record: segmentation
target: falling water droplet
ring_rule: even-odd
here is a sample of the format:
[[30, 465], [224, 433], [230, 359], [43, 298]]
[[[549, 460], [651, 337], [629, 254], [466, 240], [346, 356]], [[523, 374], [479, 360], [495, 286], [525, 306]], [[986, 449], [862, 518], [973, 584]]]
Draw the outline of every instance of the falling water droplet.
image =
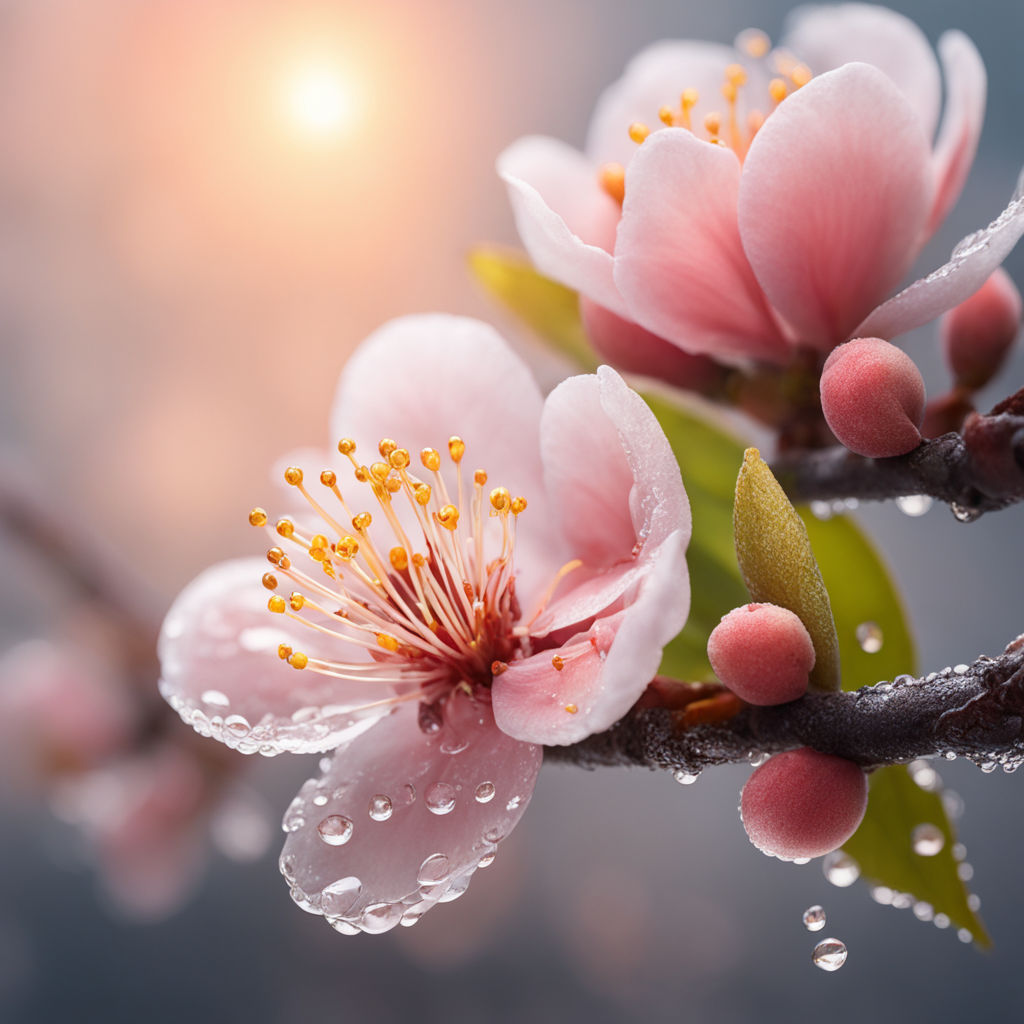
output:
[[898, 509], [905, 515], [909, 517], [918, 517], [923, 515], [929, 511], [933, 504], [933, 500], [930, 496], [922, 494], [900, 496], [894, 500]]
[[330, 815], [322, 820], [317, 827], [321, 840], [328, 845], [335, 846], [343, 845], [350, 840], [354, 829], [353, 824], [350, 819], [340, 815]]
[[392, 800], [387, 795], [381, 794], [375, 794], [370, 801], [368, 810], [370, 818], [375, 821], [382, 822], [387, 820], [392, 816], [393, 810]]
[[683, 770], [679, 770], [673, 773], [674, 780], [683, 785], [691, 785], [697, 781], [700, 776], [700, 772], [694, 773], [687, 772]]
[[425, 858], [420, 866], [417, 876], [417, 882], [421, 885], [436, 885], [446, 880], [450, 875], [449, 861], [447, 856], [442, 853], [436, 853]]
[[950, 507], [955, 518], [959, 521], [964, 523], [968, 523], [978, 518], [979, 512], [954, 502]]
[[443, 782], [436, 782], [427, 787], [424, 796], [425, 803], [431, 812], [438, 815], [445, 815], [452, 811], [455, 805], [455, 792], [452, 786]]
[[879, 625], [873, 621], [864, 621], [857, 626], [855, 633], [858, 644], [865, 653], [873, 654], [879, 652], [883, 645], [883, 633]]
[[823, 859], [823, 870], [826, 880], [838, 887], [848, 887], [856, 881], [860, 874], [860, 868], [856, 861], [842, 850], [836, 850], [826, 855]]
[[481, 782], [476, 788], [474, 795], [477, 802], [483, 804], [490, 802], [495, 797], [495, 787], [493, 783], [489, 781]]
[[822, 906], [815, 905], [808, 908], [803, 912], [802, 919], [807, 930], [814, 932], [819, 931], [824, 928], [826, 921], [826, 915]]
[[930, 857], [937, 855], [942, 849], [945, 843], [945, 835], [939, 827], [931, 823], [924, 823], [915, 827], [912, 832], [912, 846], [915, 853], [921, 856]]
[[846, 961], [848, 953], [847, 948], [842, 941], [832, 938], [828, 938], [818, 943], [814, 948], [812, 955], [812, 962], [821, 969], [830, 972], [838, 970]]

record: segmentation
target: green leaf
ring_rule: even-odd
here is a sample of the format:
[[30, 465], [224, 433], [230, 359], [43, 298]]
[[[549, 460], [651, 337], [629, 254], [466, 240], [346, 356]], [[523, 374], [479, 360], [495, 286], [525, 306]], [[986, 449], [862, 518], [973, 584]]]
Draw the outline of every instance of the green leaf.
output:
[[479, 246], [469, 253], [469, 266], [475, 277], [487, 292], [518, 317], [542, 340], [583, 370], [592, 371], [598, 364], [584, 332], [579, 312], [577, 293], [549, 279], [536, 270], [525, 255], [517, 251], [491, 246]]
[[834, 690], [840, 687], [839, 645], [828, 593], [802, 520], [756, 449], [751, 448], [746, 451], [737, 482], [733, 521], [736, 552], [742, 576], [753, 601], [770, 603], [787, 608], [800, 617], [813, 641], [816, 659], [809, 686], [819, 690]]
[[[957, 863], [952, 852], [956, 837], [938, 793], [925, 791], [916, 784], [905, 766], [892, 766], [873, 772], [870, 782], [868, 811], [860, 828], [843, 849], [859, 864], [864, 881], [907, 893], [932, 905], [936, 913], [945, 913], [956, 928], [967, 928], [980, 948], [991, 948], [991, 940], [980, 918], [968, 905], [968, 893], [957, 872]], [[912, 842], [913, 828], [924, 823], [935, 824], [945, 836], [942, 848], [936, 856], [923, 856], [914, 852]]]

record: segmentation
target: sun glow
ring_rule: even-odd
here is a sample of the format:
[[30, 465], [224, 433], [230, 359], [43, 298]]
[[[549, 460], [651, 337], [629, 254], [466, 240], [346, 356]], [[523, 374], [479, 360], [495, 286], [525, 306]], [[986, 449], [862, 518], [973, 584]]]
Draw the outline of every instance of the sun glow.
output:
[[344, 133], [354, 114], [352, 92], [341, 71], [336, 65], [328, 63], [311, 64], [294, 69], [284, 82], [284, 105], [287, 118], [293, 126], [308, 135], [323, 138], [332, 138]]

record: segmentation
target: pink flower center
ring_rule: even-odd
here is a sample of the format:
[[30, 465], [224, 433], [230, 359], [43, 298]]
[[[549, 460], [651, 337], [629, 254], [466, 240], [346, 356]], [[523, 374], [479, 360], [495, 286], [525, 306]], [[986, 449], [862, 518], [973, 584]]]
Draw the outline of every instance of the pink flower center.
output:
[[[284, 477], [308, 502], [324, 532], [305, 531], [291, 518], [280, 518], [273, 528], [291, 549], [274, 545], [266, 555], [274, 568], [263, 576], [264, 586], [276, 593], [268, 600], [268, 609], [339, 641], [339, 653], [361, 648], [370, 655], [351, 660], [315, 657], [282, 643], [278, 655], [295, 669], [308, 669], [342, 679], [379, 682], [399, 687], [398, 695], [381, 699], [380, 704], [419, 699], [428, 708], [460, 686], [473, 692], [483, 691], [520, 651], [528, 631], [517, 625], [521, 612], [515, 590], [514, 555], [517, 519], [528, 503], [501, 486], [487, 489], [488, 473], [479, 468], [468, 481], [463, 474], [464, 441], [453, 436], [446, 447], [456, 475], [456, 492], [450, 493], [441, 472], [442, 454], [431, 447], [419, 453], [423, 472], [413, 472], [410, 451], [385, 438], [378, 446], [381, 460], [366, 466], [357, 461], [355, 441], [343, 439], [337, 447], [351, 462], [361, 491], [369, 490], [376, 511], [362, 511], [342, 494], [334, 470], [323, 470], [319, 481], [332, 497], [327, 508], [308, 491], [301, 468], [288, 467]], [[500, 522], [500, 541], [492, 538], [490, 552], [485, 551], [486, 526], [493, 518]], [[267, 512], [257, 507], [248, 514], [251, 525], [269, 528]], [[281, 575], [298, 587], [287, 598], [277, 593]], [[556, 583], [575, 563], [556, 576]]]

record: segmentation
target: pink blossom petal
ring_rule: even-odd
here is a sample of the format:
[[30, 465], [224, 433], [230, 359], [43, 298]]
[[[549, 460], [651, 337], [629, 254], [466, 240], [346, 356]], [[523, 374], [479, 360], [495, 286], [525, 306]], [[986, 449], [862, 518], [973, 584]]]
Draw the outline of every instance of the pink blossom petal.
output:
[[259, 558], [224, 562], [205, 571], [181, 592], [164, 620], [158, 649], [162, 667], [161, 692], [188, 725], [244, 753], [317, 752], [330, 749], [364, 728], [387, 709], [357, 710], [368, 704], [391, 697], [395, 691], [380, 683], [356, 683], [325, 676], [308, 669], [297, 671], [277, 657], [278, 644], [285, 642], [311, 656], [347, 661], [367, 660], [360, 650], [267, 610], [268, 591], [261, 586], [261, 576], [270, 566]]
[[890, 339], [931, 321], [973, 295], [1003, 261], [1024, 233], [1024, 174], [1009, 204], [996, 219], [985, 228], [966, 237], [955, 247], [949, 261], [926, 277], [915, 282], [873, 311], [856, 330], [855, 334]]
[[543, 755], [540, 747], [514, 740], [500, 732], [487, 705], [459, 694], [448, 702], [445, 725], [432, 736], [419, 730], [416, 707], [403, 707], [337, 752], [324, 776], [305, 783], [285, 817], [287, 837], [280, 864], [295, 900], [306, 911], [323, 915], [339, 932], [383, 932], [400, 923], [410, 924], [437, 902], [446, 902], [460, 895], [483, 858], [491, 858], [498, 843], [512, 830], [528, 804]]
[[[663, 646], [681, 630], [689, 610], [690, 592], [685, 560], [687, 537], [681, 530], [666, 537], [630, 605], [624, 610], [595, 622], [591, 629], [557, 649], [546, 651], [510, 665], [509, 669], [495, 679], [492, 694], [495, 719], [503, 731], [522, 740], [555, 745], [572, 743], [610, 727], [637, 701], [658, 670]], [[551, 660], [556, 654], [564, 659], [560, 671]]]
[[940, 38], [938, 48], [943, 64], [947, 86], [947, 101], [933, 157], [933, 164], [936, 186], [933, 206], [926, 231], [926, 237], [934, 232], [958, 199], [974, 158], [983, 123], [986, 102], [987, 78], [984, 65], [972, 41], [960, 31], [950, 31]]
[[646, 139], [628, 168], [625, 200], [616, 249], [615, 280], [629, 307], [629, 318], [691, 353], [708, 353], [723, 361], [753, 358], [778, 362], [788, 360], [789, 350], [744, 253], [735, 216], [740, 183], [740, 162], [732, 150], [701, 141], [685, 129], [665, 129]]
[[818, 74], [852, 62], [872, 64], [886, 74], [906, 97], [916, 113], [926, 138], [932, 139], [938, 119], [941, 91], [939, 69], [929, 41], [915, 23], [901, 14], [880, 6], [856, 3], [835, 5], [811, 5], [794, 9], [788, 20], [781, 44]]
[[531, 638], [547, 637], [551, 633], [588, 621], [614, 604], [628, 590], [645, 577], [646, 565], [632, 559], [606, 569], [594, 570], [580, 567], [567, 576], [557, 598], [548, 604], [541, 614], [529, 623]]
[[842, 340], [890, 290], [907, 270], [931, 207], [930, 149], [912, 107], [887, 77], [866, 64], [851, 64], [820, 76], [785, 100], [760, 130], [749, 151], [739, 191], [739, 229], [754, 272], [775, 308], [798, 330], [805, 342], [827, 350]]
[[[586, 151], [595, 163], [617, 162], [626, 167], [638, 149], [628, 135], [629, 126], [636, 121], [655, 129], [660, 128], [659, 111], [663, 106], [678, 107], [683, 89], [696, 89], [700, 98], [691, 112], [692, 124], [701, 124], [706, 113], [721, 109], [721, 87], [725, 79], [725, 68], [737, 60], [736, 51], [721, 45], [689, 40], [659, 42], [643, 50], [630, 61], [622, 77], [606, 89], [598, 101], [589, 128]], [[751, 90], [746, 88], [740, 94], [742, 100]]]
[[518, 140], [500, 155], [497, 164], [498, 173], [507, 186], [519, 235], [531, 258], [540, 271], [622, 315], [625, 308], [613, 282], [611, 251], [620, 214], [619, 205], [598, 185], [599, 168], [579, 152], [557, 140], [533, 136]]

